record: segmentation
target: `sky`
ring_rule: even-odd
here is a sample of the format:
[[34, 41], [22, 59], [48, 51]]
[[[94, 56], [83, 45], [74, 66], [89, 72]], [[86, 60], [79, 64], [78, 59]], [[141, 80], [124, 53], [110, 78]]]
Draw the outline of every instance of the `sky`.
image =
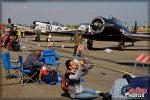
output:
[[3, 0], [2, 5], [2, 19], [2, 23], [7, 23], [8, 18], [11, 18], [13, 24], [32, 24], [34, 20], [35, 21], [52, 21], [50, 22], [56, 21], [62, 24], [75, 24], [86, 23], [90, 23], [93, 18], [98, 16], [102, 16], [107, 18], [111, 15], [119, 19], [124, 22], [127, 22], [127, 25], [133, 25], [136, 20], [140, 25], [143, 24], [147, 24], [148, 22], [148, 2], [145, 1], [141, 2], [118, 2], [120, 1], [112, 2], [97, 1], [89, 2], [68, 2], [70, 1], [64, 2], [4, 2]]

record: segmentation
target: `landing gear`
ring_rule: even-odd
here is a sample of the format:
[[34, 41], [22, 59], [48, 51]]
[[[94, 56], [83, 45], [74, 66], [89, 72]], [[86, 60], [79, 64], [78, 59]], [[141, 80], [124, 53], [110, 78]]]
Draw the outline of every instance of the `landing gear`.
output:
[[124, 44], [125, 44], [122, 40], [120, 41], [118, 46], [119, 50], [124, 50]]
[[40, 38], [41, 32], [37, 31], [39, 32], [36, 32], [36, 34], [35, 41], [40, 42]]
[[93, 48], [93, 40], [88, 39], [87, 42], [87, 46], [88, 50], [92, 50]]
[[134, 42], [132, 42], [131, 46], [134, 46]]
[[24, 38], [25, 37], [25, 33], [23, 32], [21, 32], [21, 38]]
[[46, 42], [48, 42], [48, 37], [46, 37]]
[[40, 36], [36, 36], [35, 39], [35, 41], [40, 42]]

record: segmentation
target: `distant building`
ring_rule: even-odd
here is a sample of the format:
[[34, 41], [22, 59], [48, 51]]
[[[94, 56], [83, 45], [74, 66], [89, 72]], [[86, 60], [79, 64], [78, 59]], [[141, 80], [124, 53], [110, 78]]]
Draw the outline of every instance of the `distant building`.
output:
[[138, 32], [150, 32], [150, 25], [146, 25], [139, 27], [137, 31]]
[[[150, 32], [150, 25], [143, 25], [145, 26], [141, 26], [137, 28], [137, 31], [138, 33], [143, 32]], [[134, 32], [134, 31], [133, 27], [130, 27], [129, 30], [133, 32]]]

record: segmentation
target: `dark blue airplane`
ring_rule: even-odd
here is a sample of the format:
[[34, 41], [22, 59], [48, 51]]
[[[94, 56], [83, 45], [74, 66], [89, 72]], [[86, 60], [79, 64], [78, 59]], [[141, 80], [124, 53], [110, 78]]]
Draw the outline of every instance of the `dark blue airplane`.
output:
[[[121, 21], [114, 17], [113, 16], [109, 18], [106, 18], [99, 16], [95, 18], [91, 21], [90, 28], [91, 32], [81, 32], [82, 36], [83, 37], [88, 39], [87, 45], [88, 49], [92, 49], [93, 47], [93, 40], [100, 41], [114, 41], [119, 42], [119, 45], [118, 46], [120, 50], [123, 50], [124, 48], [125, 42], [131, 42], [132, 44], [132, 46], [134, 46], [134, 42], [138, 41], [142, 41], [144, 40], [149, 41], [150, 39], [150, 35], [148, 34], [142, 33], [138, 33], [136, 32], [137, 26], [136, 24], [135, 26], [135, 30], [131, 32]], [[50, 33], [66, 35], [72, 35], [76, 34], [76, 32], [70, 31], [63, 31], [59, 32], [50, 32]]]

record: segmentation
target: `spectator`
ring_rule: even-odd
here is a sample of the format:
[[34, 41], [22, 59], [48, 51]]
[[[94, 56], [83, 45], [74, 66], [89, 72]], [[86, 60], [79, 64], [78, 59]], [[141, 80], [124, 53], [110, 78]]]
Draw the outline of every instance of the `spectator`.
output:
[[40, 41], [41, 30], [41, 26], [37, 26], [34, 28], [34, 32], [36, 33], [35, 41]]
[[126, 74], [124, 75], [122, 76], [124, 77], [115, 80], [112, 87], [111, 91], [108, 93], [103, 94], [104, 98], [104, 100], [106, 100], [107, 97], [107, 100], [111, 100], [109, 99], [114, 100], [124, 100], [128, 98], [126, 97], [125, 96], [124, 92], [126, 92], [126, 91], [123, 92], [123, 88], [124, 90], [126, 89], [127, 91], [127, 86], [129, 85], [130, 81], [132, 78], [130, 75]]
[[16, 28], [16, 31], [18, 38], [21, 38], [21, 32], [20, 28]]
[[100, 91], [95, 90], [93, 89], [87, 88], [83, 88], [81, 84], [80, 83], [80, 77], [86, 75], [88, 72], [89, 68], [91, 68], [91, 65], [90, 67], [87, 63], [86, 65], [83, 61], [81, 61], [77, 64], [73, 63], [75, 62], [71, 60], [67, 60], [66, 63], [66, 68], [67, 68], [66, 72], [65, 76], [66, 74], [66, 80], [68, 85], [67, 86], [67, 92], [70, 98], [81, 99], [90, 99], [99, 97]]
[[[77, 32], [74, 36], [74, 57], [76, 55], [78, 46], [81, 44], [83, 44], [83, 40], [82, 36], [80, 32]], [[79, 52], [79, 55], [81, 55], [81, 52]]]
[[52, 38], [51, 34], [49, 34], [48, 39], [48, 49], [54, 49], [55, 45], [55, 44]]
[[34, 78], [34, 79], [38, 79], [38, 78], [40, 71], [40, 70], [43, 65], [38, 59], [41, 55], [41, 51], [37, 50], [37, 51], [30, 54], [28, 56], [23, 64], [23, 66], [26, 70], [26, 67], [28, 69], [32, 69], [33, 73], [37, 72], [37, 74]]

